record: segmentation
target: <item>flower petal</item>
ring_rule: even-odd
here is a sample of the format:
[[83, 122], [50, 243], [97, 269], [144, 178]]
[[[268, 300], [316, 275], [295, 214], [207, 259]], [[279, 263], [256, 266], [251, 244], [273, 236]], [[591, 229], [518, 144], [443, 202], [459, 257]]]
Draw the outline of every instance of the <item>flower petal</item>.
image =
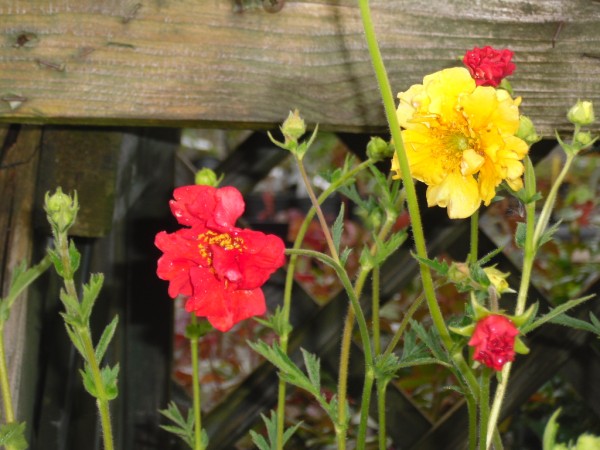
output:
[[426, 193], [428, 206], [434, 206], [447, 207], [449, 218], [465, 218], [471, 216], [479, 207], [481, 202], [477, 182], [472, 176], [464, 176], [460, 174], [450, 173], [446, 177], [443, 182], [437, 185], [430, 185]]

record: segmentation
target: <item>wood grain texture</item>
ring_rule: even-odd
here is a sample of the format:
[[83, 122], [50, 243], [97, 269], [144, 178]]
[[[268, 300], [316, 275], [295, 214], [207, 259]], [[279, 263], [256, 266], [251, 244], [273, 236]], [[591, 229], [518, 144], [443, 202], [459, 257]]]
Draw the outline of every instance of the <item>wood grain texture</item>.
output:
[[[2, 0], [0, 12], [0, 121], [14, 122], [172, 125], [181, 126], [227, 126], [265, 128], [281, 122], [291, 108], [298, 108], [310, 123], [318, 122], [327, 129], [350, 131], [385, 129], [383, 111], [365, 43], [358, 10], [355, 0], [288, 0], [279, 13], [267, 13], [258, 0]], [[523, 112], [532, 117], [541, 132], [550, 136], [555, 128], [569, 129], [564, 112], [579, 97], [600, 103], [600, 2], [588, 0], [555, 0], [423, 1], [378, 0], [371, 3], [380, 44], [394, 91], [403, 91], [432, 71], [461, 64], [459, 60], [466, 49], [486, 44], [513, 49], [518, 71], [510, 78], [517, 94], [523, 96]]]

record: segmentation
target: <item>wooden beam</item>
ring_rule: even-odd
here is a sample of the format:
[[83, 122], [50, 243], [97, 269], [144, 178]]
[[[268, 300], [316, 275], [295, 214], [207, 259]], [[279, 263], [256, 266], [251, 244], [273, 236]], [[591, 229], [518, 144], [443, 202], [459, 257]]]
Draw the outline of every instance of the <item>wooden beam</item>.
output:
[[[278, 13], [266, 12], [260, 0], [131, 0], [5, 0], [0, 6], [0, 33], [4, 39], [0, 49], [0, 120], [7, 122], [123, 124], [265, 128], [281, 122], [290, 108], [299, 108], [310, 123], [320, 123], [325, 130], [368, 131], [385, 129], [385, 122], [355, 0], [287, 0]], [[394, 91], [403, 91], [433, 71], [459, 64], [464, 51], [475, 46], [490, 45], [513, 49], [517, 69], [511, 80], [517, 94], [523, 96], [523, 112], [533, 118], [541, 133], [552, 136], [554, 128], [571, 129], [564, 116], [567, 109], [579, 97], [600, 103], [600, 35], [600, 2], [583, 0], [518, 0], [460, 1], [372, 0], [372, 11], [380, 44]]]

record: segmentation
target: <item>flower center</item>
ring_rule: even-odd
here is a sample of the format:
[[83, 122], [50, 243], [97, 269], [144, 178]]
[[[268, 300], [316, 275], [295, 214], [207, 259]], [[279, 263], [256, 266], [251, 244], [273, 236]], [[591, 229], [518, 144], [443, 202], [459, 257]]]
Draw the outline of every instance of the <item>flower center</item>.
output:
[[219, 233], [209, 230], [204, 233], [198, 235], [198, 247], [200, 255], [206, 259], [209, 264], [212, 264], [212, 252], [209, 246], [216, 245], [225, 250], [231, 251], [232, 250], [242, 251], [244, 248], [244, 240], [238, 236], [232, 236], [227, 233]]

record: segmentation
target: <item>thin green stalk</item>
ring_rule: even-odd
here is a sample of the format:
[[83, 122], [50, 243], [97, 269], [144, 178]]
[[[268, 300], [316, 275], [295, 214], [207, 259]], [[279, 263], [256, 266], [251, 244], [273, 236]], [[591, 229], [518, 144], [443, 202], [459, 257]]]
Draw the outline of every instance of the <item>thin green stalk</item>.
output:
[[[350, 352], [355, 316], [354, 308], [350, 305], [345, 320], [341, 340], [340, 356], [339, 360], [337, 393], [338, 399], [338, 420], [340, 425], [346, 423], [346, 409], [347, 387]], [[339, 431], [336, 436], [338, 450], [342, 450], [346, 448], [346, 427], [342, 427]]]
[[375, 377], [373, 365], [367, 365], [361, 401], [361, 405], [360, 420], [357, 438], [357, 450], [364, 450], [365, 448], [367, 427], [371, 394]]
[[372, 278], [372, 326], [374, 355], [379, 355], [381, 352], [380, 325], [380, 270], [379, 266], [373, 267]]
[[478, 258], [478, 244], [479, 222], [479, 210], [476, 210], [474, 214], [471, 216], [470, 225], [470, 244], [469, 263], [473, 264], [477, 262]]
[[468, 425], [469, 437], [468, 445], [469, 450], [476, 450], [477, 444], [477, 405], [474, 398], [472, 396], [467, 394], [465, 397], [467, 404], [469, 427]]
[[[99, 365], [96, 356], [90, 331], [89, 326], [83, 326], [73, 327], [73, 330], [76, 334], [83, 348], [85, 362], [89, 365], [97, 394], [96, 400], [100, 416], [102, 429], [104, 450], [114, 450], [114, 446], [108, 396], [107, 396]], [[62, 261], [63, 271], [63, 278], [66, 294], [79, 302], [79, 298], [74, 281], [74, 273], [69, 254], [69, 243], [67, 234], [65, 233], [58, 233], [55, 237], [57, 247]]]
[[4, 340], [4, 323], [2, 323], [0, 327], [0, 386], [2, 395], [4, 411], [5, 422], [10, 423], [15, 421], [14, 411], [12, 403], [12, 398], [10, 390], [6, 360]]
[[386, 393], [388, 382], [378, 379], [376, 383], [377, 387], [377, 398], [378, 420], [378, 444], [379, 450], [387, 450], [386, 412]]
[[[414, 184], [404, 147], [400, 127], [397, 119], [395, 102], [387, 74], [378, 45], [370, 12], [368, 0], [358, 0], [367, 44], [383, 101], [386, 116], [395, 148], [395, 152], [400, 168], [406, 195], [408, 210], [410, 214], [416, 253], [420, 258], [427, 259], [427, 253], [421, 217]], [[453, 342], [436, 299], [431, 272], [428, 266], [421, 262], [420, 267], [423, 289], [433, 323], [446, 349], [451, 350]], [[451, 355], [458, 368], [465, 378], [472, 392], [477, 396], [478, 384], [475, 376], [460, 352], [455, 352]]]
[[423, 303], [425, 299], [425, 294], [421, 293], [417, 298], [411, 305], [405, 314], [399, 326], [392, 339], [389, 343], [384, 352], [384, 355], [387, 356], [391, 354], [394, 350], [397, 345], [402, 337], [405, 330], [408, 325], [410, 320], [412, 317]]
[[[359, 164], [355, 167], [342, 175], [339, 179], [331, 183], [325, 191], [317, 198], [317, 206], [313, 205], [306, 215], [294, 242], [293, 249], [300, 249], [305, 235], [318, 207], [334, 192], [341, 186], [358, 173], [367, 168], [373, 163], [370, 159]], [[284, 292], [282, 313], [285, 323], [289, 323], [294, 275], [298, 255], [291, 254], [287, 270]], [[283, 450], [283, 442], [286, 400], [286, 383], [280, 379], [278, 387], [277, 426], [277, 450]], [[287, 353], [289, 334], [289, 330], [285, 330], [280, 337], [280, 345], [283, 352]]]
[[[199, 369], [198, 346], [198, 337], [192, 336], [194, 337], [190, 337], [190, 346], [192, 362], [192, 373], [193, 395], [194, 428], [194, 450], [204, 450], [202, 439], [201, 410], [201, 397], [200, 392]], [[196, 317], [193, 313], [191, 316], [191, 321], [192, 325], [195, 325], [197, 321]]]
[[482, 371], [480, 378], [480, 385], [479, 408], [480, 412], [479, 423], [480, 436], [479, 437], [479, 450], [487, 450], [488, 446], [487, 442], [488, 430], [487, 426], [489, 418], [490, 410], [489, 397], [491, 373], [486, 367]]

